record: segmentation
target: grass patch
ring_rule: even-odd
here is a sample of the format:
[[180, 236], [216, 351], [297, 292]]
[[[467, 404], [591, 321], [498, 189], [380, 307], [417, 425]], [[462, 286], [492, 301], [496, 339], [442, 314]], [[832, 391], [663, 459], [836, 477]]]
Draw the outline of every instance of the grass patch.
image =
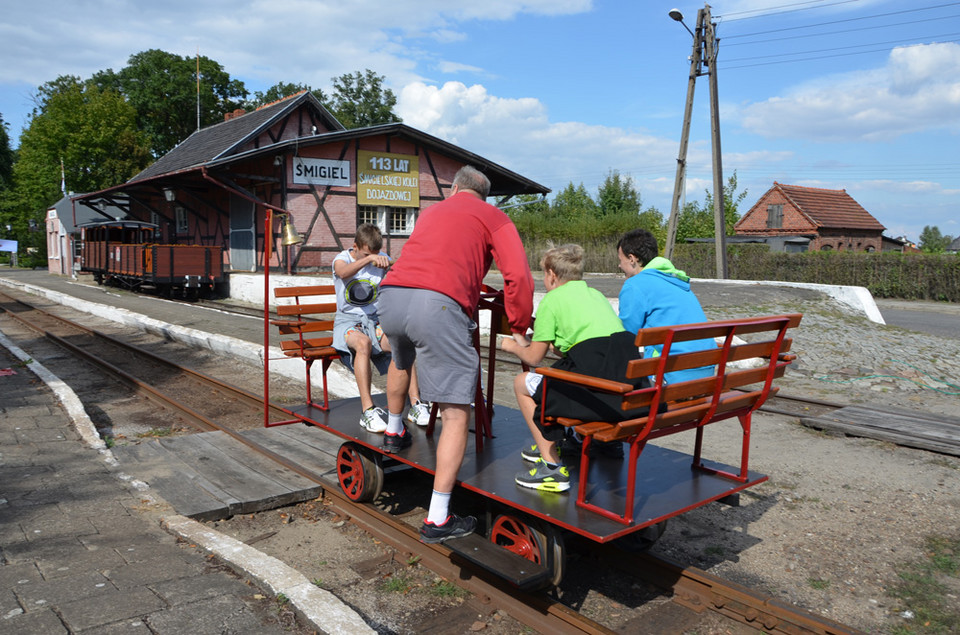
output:
[[914, 618], [897, 626], [892, 632], [896, 635], [935, 635], [960, 632], [960, 600], [957, 595], [960, 588], [960, 537], [928, 536], [925, 540], [923, 557], [917, 561], [901, 564], [897, 572], [900, 581], [888, 591], [889, 595], [898, 599], [903, 609], [912, 613]]
[[429, 593], [438, 597], [447, 598], [462, 598], [468, 595], [467, 591], [452, 583], [444, 580], [440, 580], [429, 589]]
[[405, 576], [399, 575], [397, 576], [392, 576], [384, 582], [382, 587], [384, 591], [394, 593], [407, 593], [412, 589], [413, 585], [411, 581]]
[[816, 590], [824, 590], [828, 589], [831, 583], [830, 580], [823, 579], [819, 578], [808, 578], [808, 583], [810, 587]]

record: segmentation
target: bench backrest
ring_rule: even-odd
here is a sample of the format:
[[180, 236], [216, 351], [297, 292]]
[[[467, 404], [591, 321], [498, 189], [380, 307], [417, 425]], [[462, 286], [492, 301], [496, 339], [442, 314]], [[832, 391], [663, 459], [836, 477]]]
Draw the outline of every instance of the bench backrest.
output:
[[275, 299], [293, 298], [295, 302], [288, 304], [276, 304], [276, 314], [290, 319], [272, 321], [278, 327], [281, 338], [280, 345], [284, 353], [290, 355], [302, 354], [331, 347], [333, 340], [333, 327], [336, 310], [335, 289], [332, 284], [291, 287], [279, 287], [274, 290]]
[[[626, 410], [647, 406], [652, 414], [646, 417], [621, 424], [621, 434], [699, 423], [735, 416], [759, 407], [775, 389], [771, 387], [774, 379], [782, 376], [795, 356], [788, 354], [793, 340], [786, 337], [787, 330], [800, 324], [802, 313], [767, 317], [729, 320], [639, 330], [635, 342], [637, 346], [663, 345], [662, 355], [633, 361], [628, 364], [627, 377], [633, 379], [648, 376], [654, 379], [652, 387], [630, 391], [624, 395], [622, 407]], [[672, 384], [664, 384], [663, 379], [666, 372], [712, 366], [710, 376]], [[670, 353], [674, 342], [714, 339], [722, 343], [713, 349], [682, 353]], [[763, 364], [752, 368], [728, 368], [729, 363], [759, 357]], [[739, 336], [748, 336], [752, 341], [737, 344]]]

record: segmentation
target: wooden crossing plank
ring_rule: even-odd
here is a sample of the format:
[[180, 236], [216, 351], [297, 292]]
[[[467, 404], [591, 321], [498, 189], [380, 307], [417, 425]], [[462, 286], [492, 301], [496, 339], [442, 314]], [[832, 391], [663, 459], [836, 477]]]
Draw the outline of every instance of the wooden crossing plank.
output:
[[905, 446], [960, 456], [960, 418], [950, 417], [899, 409], [886, 409], [882, 411], [858, 406], [847, 406], [836, 411], [814, 418], [804, 418], [800, 421], [805, 425], [818, 429], [834, 431], [853, 436], [877, 439]]
[[175, 454], [162, 447], [155, 440], [134, 445], [116, 446], [111, 450], [124, 468], [154, 488], [179, 514], [201, 521], [222, 519], [229, 516], [229, 502], [223, 500], [214, 493], [217, 489], [201, 474], [178, 459]]
[[[205, 474], [210, 481], [224, 492], [230, 501], [230, 515], [255, 512], [277, 507], [290, 497], [291, 489], [271, 478], [249, 468], [222, 449], [223, 437], [213, 437], [211, 432], [184, 437], [161, 439], [160, 444], [176, 454], [181, 460], [195, 469]], [[238, 443], [241, 449], [238, 453], [252, 453], [254, 451]]]
[[[295, 462], [321, 476], [335, 469], [335, 454], [340, 442], [336, 437], [317, 428], [298, 425], [277, 428], [248, 430], [243, 432], [243, 436], [261, 445], [270, 450]], [[312, 432], [331, 439], [328, 443], [332, 449], [324, 450], [319, 450], [315, 447], [304, 442], [296, 436], [291, 436], [286, 428], [300, 427], [306, 432]], [[302, 435], [308, 438], [315, 435]]]

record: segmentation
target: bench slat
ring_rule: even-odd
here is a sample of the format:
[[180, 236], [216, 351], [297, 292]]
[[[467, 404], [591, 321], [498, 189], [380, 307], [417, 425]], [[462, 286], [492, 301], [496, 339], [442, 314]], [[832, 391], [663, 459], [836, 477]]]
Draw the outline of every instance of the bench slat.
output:
[[[718, 347], [710, 350], [689, 352], [682, 355], [669, 355], [666, 364], [665, 372], [718, 365], [723, 356], [723, 349]], [[731, 346], [728, 362], [763, 357], [769, 358], [775, 340], [768, 340]], [[661, 359], [660, 357], [652, 357], [628, 362], [627, 377], [631, 379], [656, 375]], [[780, 351], [786, 352], [790, 350], [792, 343], [791, 338], [785, 338]]]
[[801, 322], [802, 314], [784, 314], [786, 315], [752, 318], [725, 320], [692, 324], [688, 325], [649, 328], [639, 330], [636, 340], [637, 346], [659, 345], [665, 342], [668, 333], [675, 330], [674, 341], [685, 341], [726, 336], [725, 329], [732, 325], [737, 325], [737, 334], [744, 334], [772, 329], [766, 325], [770, 320], [786, 318], [788, 328], [795, 328]]

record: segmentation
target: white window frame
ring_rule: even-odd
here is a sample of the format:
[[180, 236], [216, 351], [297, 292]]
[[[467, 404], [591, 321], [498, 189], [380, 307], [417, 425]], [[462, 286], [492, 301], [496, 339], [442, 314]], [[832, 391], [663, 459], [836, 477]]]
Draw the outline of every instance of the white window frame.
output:
[[413, 231], [416, 219], [419, 213], [418, 208], [362, 205], [358, 206], [357, 219], [358, 224], [369, 223], [376, 224], [384, 236], [409, 236]]

